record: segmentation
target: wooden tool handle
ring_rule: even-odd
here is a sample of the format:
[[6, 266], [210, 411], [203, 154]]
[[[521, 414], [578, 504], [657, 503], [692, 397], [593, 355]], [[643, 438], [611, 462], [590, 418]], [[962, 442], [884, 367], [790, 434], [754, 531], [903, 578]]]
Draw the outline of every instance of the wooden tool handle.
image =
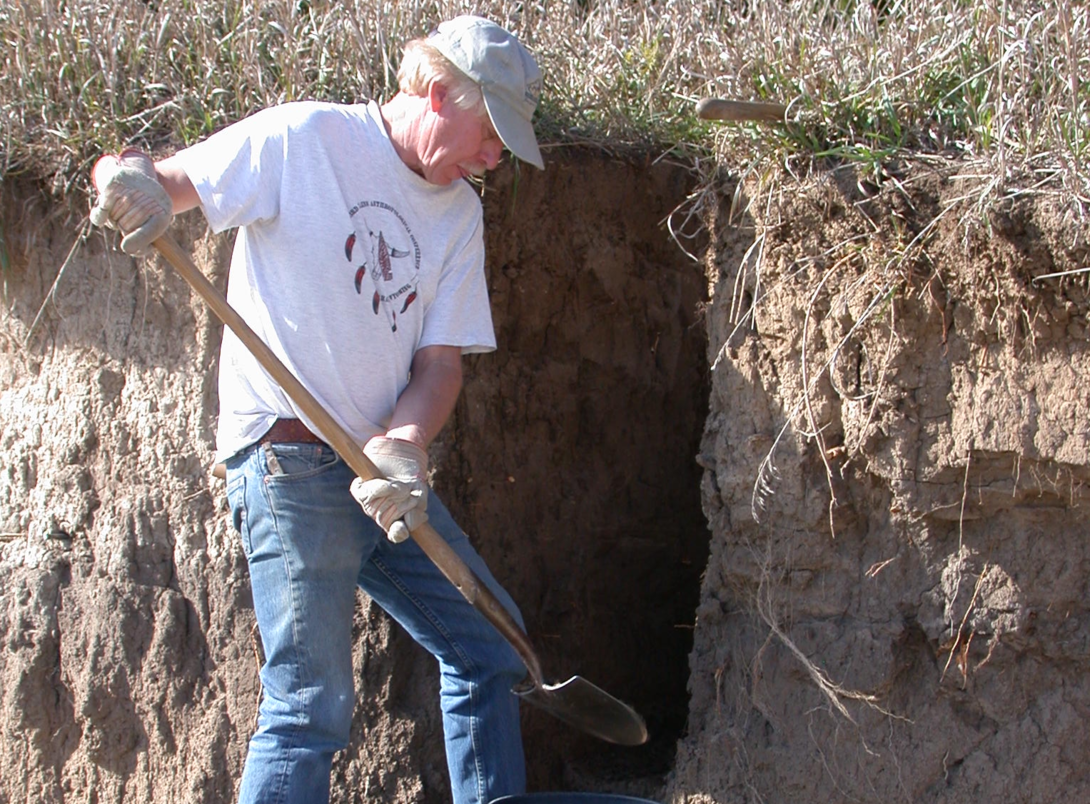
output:
[[[171, 265], [204, 300], [220, 320], [233, 331], [264, 368], [313, 423], [322, 437], [340, 456], [357, 475], [365, 479], [380, 477], [381, 473], [349, 435], [318, 402], [231, 306], [224, 297], [169, 235], [165, 235], [152, 243]], [[537, 685], [543, 685], [540, 663], [527, 638], [511, 615], [428, 522], [410, 532], [414, 540], [471, 605], [487, 618], [508, 642], [516, 649]]]
[[781, 104], [768, 102], [735, 101], [718, 98], [705, 98], [698, 102], [696, 109], [697, 116], [702, 119], [735, 122], [751, 121], [764, 122], [784, 122], [787, 107]]

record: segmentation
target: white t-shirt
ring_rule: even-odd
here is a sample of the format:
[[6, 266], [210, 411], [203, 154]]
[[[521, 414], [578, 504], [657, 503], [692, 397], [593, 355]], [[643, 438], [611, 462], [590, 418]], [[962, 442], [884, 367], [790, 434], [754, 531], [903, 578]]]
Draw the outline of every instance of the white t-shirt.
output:
[[[419, 348], [432, 345], [459, 346], [463, 353], [492, 351], [495, 341], [484, 273], [483, 216], [479, 198], [469, 184], [459, 180], [446, 187], [430, 184], [403, 164], [389, 139], [376, 102], [358, 106], [299, 101], [261, 111], [178, 153], [214, 232], [238, 226], [227, 291], [228, 302], [358, 444], [386, 430], [398, 398], [408, 382], [412, 357]], [[225, 330], [221, 352], [217, 457], [220, 461], [259, 439], [277, 417], [307, 419], [229, 330]]]

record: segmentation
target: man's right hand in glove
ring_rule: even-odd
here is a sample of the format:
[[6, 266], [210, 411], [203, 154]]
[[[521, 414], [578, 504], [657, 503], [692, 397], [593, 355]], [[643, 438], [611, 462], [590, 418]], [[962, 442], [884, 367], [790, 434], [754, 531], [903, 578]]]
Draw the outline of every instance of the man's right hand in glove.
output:
[[90, 214], [91, 221], [97, 226], [109, 226], [119, 229], [124, 236], [120, 245], [123, 251], [136, 257], [149, 251], [152, 243], [167, 231], [173, 219], [173, 204], [170, 196], [157, 177], [154, 163], [149, 156], [137, 150], [129, 149], [118, 155], [107, 155], [100, 158], [92, 169], [92, 181], [98, 194], [96, 203]]
[[427, 492], [426, 474], [428, 462], [427, 453], [413, 442], [378, 435], [365, 444], [363, 451], [384, 477], [367, 480], [356, 478], [351, 485], [351, 493], [367, 514], [379, 524], [392, 542], [399, 543], [410, 537], [410, 531], [427, 521]]

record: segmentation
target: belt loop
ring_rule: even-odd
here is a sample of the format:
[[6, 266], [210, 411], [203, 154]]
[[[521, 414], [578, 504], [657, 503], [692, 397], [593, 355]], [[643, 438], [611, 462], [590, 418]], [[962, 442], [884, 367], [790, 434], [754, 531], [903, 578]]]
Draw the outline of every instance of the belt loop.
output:
[[271, 443], [266, 441], [261, 445], [264, 452], [267, 466], [271, 474], [276, 475], [280, 475], [284, 474], [281, 466], [273, 450]]

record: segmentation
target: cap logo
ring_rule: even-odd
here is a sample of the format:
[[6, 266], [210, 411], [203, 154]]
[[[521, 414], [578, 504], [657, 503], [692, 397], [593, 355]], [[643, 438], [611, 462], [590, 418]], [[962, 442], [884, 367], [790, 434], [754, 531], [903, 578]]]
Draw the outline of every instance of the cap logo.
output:
[[542, 83], [540, 79], [536, 79], [527, 83], [524, 96], [526, 101], [536, 107], [539, 101]]

